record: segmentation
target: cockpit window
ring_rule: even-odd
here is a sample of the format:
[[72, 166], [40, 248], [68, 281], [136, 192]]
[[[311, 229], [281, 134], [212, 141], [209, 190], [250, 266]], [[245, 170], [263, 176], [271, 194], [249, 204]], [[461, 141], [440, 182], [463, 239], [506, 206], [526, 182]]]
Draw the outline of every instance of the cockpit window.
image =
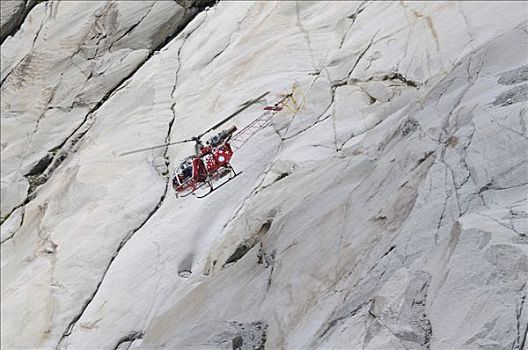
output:
[[177, 176], [180, 183], [182, 183], [191, 178], [192, 178], [193, 169], [192, 162], [189, 160], [185, 160], [185, 161], [181, 163], [177, 170]]

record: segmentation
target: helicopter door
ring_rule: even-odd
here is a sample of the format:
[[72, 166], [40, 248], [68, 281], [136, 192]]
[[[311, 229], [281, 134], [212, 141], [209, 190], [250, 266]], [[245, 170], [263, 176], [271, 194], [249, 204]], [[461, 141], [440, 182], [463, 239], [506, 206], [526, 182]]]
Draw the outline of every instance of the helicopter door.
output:
[[207, 171], [205, 167], [201, 158], [197, 157], [195, 158], [194, 158], [192, 162], [193, 166], [192, 168], [193, 168], [192, 178], [199, 182], [204, 182], [207, 177]]

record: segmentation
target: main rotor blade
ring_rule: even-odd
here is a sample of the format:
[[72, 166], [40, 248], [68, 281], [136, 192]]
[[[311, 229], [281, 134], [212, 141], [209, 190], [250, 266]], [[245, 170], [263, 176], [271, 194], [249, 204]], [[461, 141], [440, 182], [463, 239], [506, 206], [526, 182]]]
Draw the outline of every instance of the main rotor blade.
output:
[[131, 154], [145, 151], [149, 150], [154, 149], [165, 147], [172, 145], [184, 143], [188, 142], [192, 142], [195, 140], [191, 139], [186, 139], [188, 140], [184, 140], [173, 142], [167, 143], [155, 146], [139, 149], [134, 150], [125, 152], [119, 154], [119, 156], [122, 156]]
[[252, 100], [247, 101], [241, 105], [243, 106], [239, 108], [239, 109], [221, 121], [198, 136], [198, 138], [200, 138], [211, 131], [215, 130], [216, 129], [233, 118], [240, 113], [251, 106], [252, 105], [257, 102], [264, 97], [269, 94], [269, 91]]
[[120, 153], [119, 156], [123, 156], [126, 155], [145, 151], [182, 143], [191, 142], [195, 142], [203, 136], [209, 132], [214, 130], [233, 118], [240, 113], [270, 93], [265, 91], [265, 93], [256, 98], [252, 100], [247, 101], [236, 111], [224, 119], [195, 138], [172, 142], [150, 147]]

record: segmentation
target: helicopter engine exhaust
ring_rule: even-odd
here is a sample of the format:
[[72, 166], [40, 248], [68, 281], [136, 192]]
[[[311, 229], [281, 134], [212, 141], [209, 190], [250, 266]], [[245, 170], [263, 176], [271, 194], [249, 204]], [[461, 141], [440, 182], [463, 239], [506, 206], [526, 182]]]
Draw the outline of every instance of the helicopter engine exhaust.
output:
[[237, 127], [236, 126], [232, 126], [232, 127], [226, 130], [225, 132], [230, 136], [235, 132], [237, 131]]

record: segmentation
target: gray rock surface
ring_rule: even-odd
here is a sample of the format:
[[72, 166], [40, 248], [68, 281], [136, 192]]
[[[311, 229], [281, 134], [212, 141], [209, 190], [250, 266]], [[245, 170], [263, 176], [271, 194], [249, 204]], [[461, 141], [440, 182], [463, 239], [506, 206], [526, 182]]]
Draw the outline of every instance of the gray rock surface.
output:
[[[35, 5], [16, 34], [2, 43], [2, 347], [8, 349], [44, 348], [72, 349], [524, 349], [528, 325], [528, 197], [527, 4], [522, 2], [220, 2], [208, 9], [200, 2], [52, 2]], [[234, 154], [233, 165], [244, 174], [205, 199], [175, 198], [167, 181], [167, 172], [192, 151], [192, 145], [157, 149], [120, 158], [118, 153], [194, 136], [236, 110], [240, 104], [270, 90], [266, 103], [272, 104], [293, 88], [299, 104], [277, 114], [271, 123]], [[262, 105], [252, 106], [232, 122], [242, 127], [261, 114]]]
[[8, 1], [2, 1], [0, 4], [0, 44], [9, 36], [14, 34], [18, 29], [21, 24], [29, 12], [38, 2], [37, 0], [10, 0]]

